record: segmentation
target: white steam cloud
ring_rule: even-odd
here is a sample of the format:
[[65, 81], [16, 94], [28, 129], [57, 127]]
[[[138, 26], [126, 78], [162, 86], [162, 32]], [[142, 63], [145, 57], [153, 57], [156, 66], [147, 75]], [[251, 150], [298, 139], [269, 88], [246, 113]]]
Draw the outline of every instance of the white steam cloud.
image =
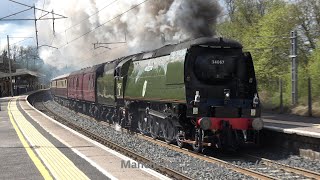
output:
[[[50, 48], [44, 47], [40, 49], [40, 55], [49, 64], [59, 67], [71, 66], [84, 67], [103, 62], [126, 55], [143, 51], [147, 51], [161, 46], [164, 44], [177, 42], [198, 37], [215, 35], [214, 29], [218, 15], [220, 14], [220, 7], [216, 0], [146, 0], [107, 0], [45, 0], [44, 9], [54, 9], [56, 13], [66, 16], [67, 19], [59, 19], [55, 20], [55, 35], [53, 35], [52, 21], [38, 21], [39, 35], [39, 44], [49, 45], [60, 48], [58, 50]], [[93, 43], [98, 42], [102, 43], [123, 42], [126, 38], [126, 43], [120, 44], [103, 45], [103, 47], [96, 49], [93, 48]], [[39, 0], [37, 6], [42, 7], [43, 0]], [[39, 11], [38, 16], [42, 16]]]

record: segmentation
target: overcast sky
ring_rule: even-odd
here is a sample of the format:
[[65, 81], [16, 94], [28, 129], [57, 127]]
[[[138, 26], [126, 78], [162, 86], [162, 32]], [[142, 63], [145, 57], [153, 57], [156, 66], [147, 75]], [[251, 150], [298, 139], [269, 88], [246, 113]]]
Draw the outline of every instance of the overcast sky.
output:
[[[7, 43], [6, 36], [8, 35], [12, 37], [27, 37], [31, 36], [33, 37], [35, 36], [34, 25], [34, 21], [0, 21], [0, 48], [1, 50], [5, 47]], [[0, 18], [28, 9], [29, 8], [12, 2], [8, 0], [0, 0]], [[27, 11], [7, 18], [5, 19], [29, 18], [33, 18], [33, 10], [29, 10]], [[33, 5], [38, 0], [14, 0], [16, 1], [25, 4], [33, 6]], [[18, 42], [19, 41], [23, 40], [24, 39], [16, 38], [10, 38], [10, 43], [13, 44]], [[21, 42], [23, 43], [18, 43], [19, 45], [28, 44], [34, 42], [34, 39], [28, 39], [28, 40]], [[40, 0], [39, 3], [42, 1], [44, 0]]]
[[[2, 17], [21, 11], [27, 9], [27, 7], [17, 4], [8, 0], [1, 0], [0, 3], [1, 10], [0, 13], [0, 17]], [[28, 17], [32, 17], [33, 13], [34, 12], [30, 10], [30, 11], [25, 12], [18, 15], [16, 15], [10, 18], [17, 18]], [[24, 4], [31, 5], [31, 6], [37, 1], [33, 0], [16, 0], [14, 1], [20, 2]], [[1, 25], [3, 23], [2, 21]], [[17, 21], [16, 23], [18, 23]], [[19, 23], [21, 23], [20, 21]]]

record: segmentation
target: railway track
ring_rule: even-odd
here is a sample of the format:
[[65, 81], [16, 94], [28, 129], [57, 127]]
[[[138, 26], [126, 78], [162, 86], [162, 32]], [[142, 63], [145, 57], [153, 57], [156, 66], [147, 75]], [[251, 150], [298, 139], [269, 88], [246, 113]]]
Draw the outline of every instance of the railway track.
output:
[[43, 103], [43, 98], [45, 98], [45, 96], [41, 94], [41, 95], [32, 101], [32, 105], [41, 111], [52, 117], [59, 122], [88, 137], [96, 141], [129, 157], [139, 162], [144, 165], [149, 166], [153, 169], [174, 179], [183, 180], [190, 180], [192, 179], [178, 172], [171, 169], [165, 167], [159, 164], [155, 163], [151, 160], [144, 157], [136, 153], [109, 140], [89, 131], [88, 129], [85, 129], [73, 123], [59, 115], [47, 108], [46, 107]]
[[[166, 147], [179, 152], [184, 153], [197, 158], [204, 160], [208, 162], [215, 163], [227, 168], [235, 171], [255, 178], [262, 179], [320, 179], [320, 173], [311, 171], [305, 169], [294, 167], [279, 163], [275, 161], [260, 157], [248, 154], [242, 154], [244, 153], [238, 154], [237, 159], [229, 159], [218, 157], [214, 157], [197, 153], [194, 152], [188, 149], [182, 148], [182, 149], [175, 145], [169, 145], [164, 142], [159, 140], [155, 140], [150, 137], [142, 135], [138, 135], [139, 137], [144, 139]], [[243, 161], [245, 165], [251, 162], [251, 166], [243, 167], [232, 162], [236, 161], [240, 161], [239, 160]]]
[[[153, 138], [134, 132], [129, 132], [134, 134], [140, 138], [170, 149], [190, 156], [196, 158], [203, 160], [207, 162], [217, 164], [222, 167], [229, 169], [248, 176], [259, 179], [320, 179], [320, 173], [314, 172], [304, 169], [293, 167], [283, 164], [267, 159], [248, 154], [240, 154], [237, 158], [233, 159], [224, 158], [218, 157], [214, 157], [202, 154], [196, 153], [188, 149], [182, 148], [172, 144], [168, 144], [162, 141], [158, 140], [154, 140]], [[150, 160], [140, 155], [135, 153], [128, 149], [120, 146], [108, 140], [109, 139], [101, 138], [100, 136], [80, 127], [46, 108], [40, 96], [39, 99], [34, 101], [34, 105], [41, 111], [51, 114], [56, 120], [85, 135], [111, 148], [144, 164], [152, 166], [152, 168], [175, 179], [191, 179], [183, 174], [154, 163]], [[81, 116], [92, 120], [94, 119], [86, 115], [81, 114]], [[242, 164], [240, 165], [233, 162], [243, 161], [245, 165]], [[108, 125], [110, 124], [104, 123], [100, 123], [103, 125]], [[127, 131], [129, 130], [123, 129], [121, 131]]]
[[[230, 159], [218, 157], [215, 157], [197, 153], [192, 151], [188, 149], [182, 148], [182, 149], [175, 145], [169, 145], [164, 142], [159, 140], [155, 140], [150, 137], [139, 134], [139, 137], [144, 139], [161, 145], [176, 151], [184, 153], [189, 155], [212, 163], [216, 163], [222, 166], [227, 168], [249, 176], [260, 179], [316, 179], [320, 179], [320, 173], [296, 167], [294, 167], [284, 164], [268, 159], [249, 154], [242, 153], [238, 154], [236, 159]], [[234, 163], [234, 161], [243, 161], [245, 165], [251, 162], [251, 166], [243, 167]]]
[[242, 157], [248, 160], [249, 159], [253, 162], [260, 163], [258, 164], [266, 167], [260, 167], [260, 170], [264, 170], [261, 168], [270, 169], [274, 169], [273, 172], [267, 171], [268, 172], [261, 171], [264, 173], [270, 174], [271, 176], [280, 177], [280, 179], [290, 179], [294, 178], [299, 179], [320, 179], [320, 173], [311, 171], [309, 170], [296, 167], [289, 166], [285, 164], [284, 164], [264, 158], [248, 154], [241, 154]]

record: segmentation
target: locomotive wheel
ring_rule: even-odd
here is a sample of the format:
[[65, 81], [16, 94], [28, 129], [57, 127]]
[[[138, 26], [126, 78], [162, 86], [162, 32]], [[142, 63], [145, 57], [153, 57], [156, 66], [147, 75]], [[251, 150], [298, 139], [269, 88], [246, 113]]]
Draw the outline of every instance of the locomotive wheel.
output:
[[161, 128], [163, 133], [163, 136], [167, 144], [169, 144], [173, 142], [174, 140], [175, 133], [174, 128], [171, 123], [167, 120], [164, 120], [160, 123], [162, 124]]
[[74, 111], [77, 112], [78, 112], [78, 106], [76, 102], [75, 101], [74, 107]]
[[178, 147], [183, 148], [185, 145], [185, 143], [181, 141], [185, 140], [185, 137], [183, 133], [182, 135], [177, 127], [176, 129], [176, 142], [178, 146]]
[[126, 117], [123, 117], [122, 110], [123, 109], [118, 109], [117, 111], [117, 115], [116, 124], [121, 127], [123, 127], [123, 123], [124, 119], [122, 119]]
[[157, 118], [150, 116], [149, 121], [149, 125], [150, 133], [152, 138], [155, 139], [159, 137], [160, 125], [157, 119]]
[[196, 143], [191, 145], [193, 146], [192, 147], [195, 152], [200, 152], [198, 153], [202, 152], [203, 146], [202, 148], [203, 136], [203, 130], [201, 129], [196, 129], [195, 135], [195, 139]]
[[113, 110], [110, 108], [108, 108], [106, 109], [107, 113], [105, 119], [110, 123], [108, 124], [113, 124], [113, 119], [112, 121], [113, 114]]
[[139, 130], [141, 134], [146, 134], [147, 132], [147, 119], [144, 113], [142, 113], [139, 115], [138, 126], [138, 130]]
[[99, 113], [100, 115], [99, 108], [96, 106], [94, 106], [94, 111], [93, 112], [94, 114], [94, 118], [99, 121], [100, 121]]

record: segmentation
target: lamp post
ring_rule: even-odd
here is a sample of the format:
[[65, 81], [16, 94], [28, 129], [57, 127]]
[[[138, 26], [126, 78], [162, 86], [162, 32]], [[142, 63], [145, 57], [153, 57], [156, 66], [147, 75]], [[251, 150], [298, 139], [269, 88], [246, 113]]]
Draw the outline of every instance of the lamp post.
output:
[[13, 93], [12, 80], [11, 67], [10, 52], [10, 48], [9, 39], [9, 35], [7, 35], [7, 39], [8, 51], [8, 58], [9, 64], [8, 62], [9, 66], [9, 73], [10, 85], [10, 89], [11, 97], [13, 97]]

